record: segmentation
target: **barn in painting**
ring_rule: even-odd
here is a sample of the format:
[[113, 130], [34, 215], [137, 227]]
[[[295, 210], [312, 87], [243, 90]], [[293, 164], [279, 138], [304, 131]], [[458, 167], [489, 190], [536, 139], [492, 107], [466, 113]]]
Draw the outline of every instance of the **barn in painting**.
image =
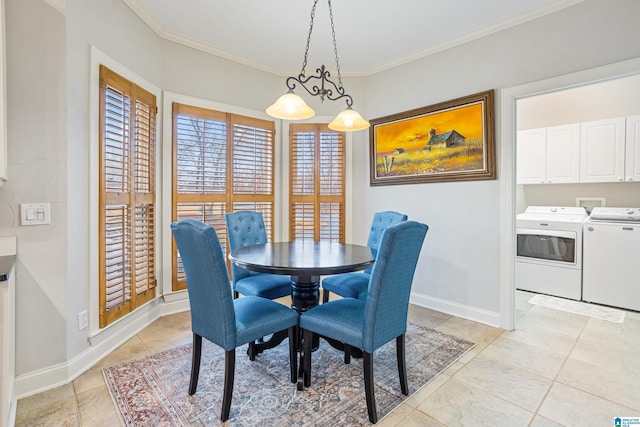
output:
[[435, 148], [441, 148], [450, 147], [461, 146], [465, 144], [465, 137], [459, 133], [455, 129], [441, 134], [436, 134], [436, 129], [430, 129], [430, 138], [427, 144], [427, 146], [423, 149], [428, 150]]

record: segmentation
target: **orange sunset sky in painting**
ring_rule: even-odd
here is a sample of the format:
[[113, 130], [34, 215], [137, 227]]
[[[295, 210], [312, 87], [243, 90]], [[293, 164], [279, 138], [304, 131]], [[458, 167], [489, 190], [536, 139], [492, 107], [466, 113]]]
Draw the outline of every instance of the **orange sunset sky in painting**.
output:
[[405, 119], [401, 121], [376, 126], [375, 130], [376, 142], [376, 153], [383, 153], [390, 152], [397, 148], [402, 148], [406, 150], [421, 149], [428, 143], [430, 129], [435, 129], [437, 134], [455, 130], [466, 138], [482, 138], [483, 132], [482, 103], [476, 103], [467, 106], [455, 108], [450, 110], [440, 111], [420, 117]]

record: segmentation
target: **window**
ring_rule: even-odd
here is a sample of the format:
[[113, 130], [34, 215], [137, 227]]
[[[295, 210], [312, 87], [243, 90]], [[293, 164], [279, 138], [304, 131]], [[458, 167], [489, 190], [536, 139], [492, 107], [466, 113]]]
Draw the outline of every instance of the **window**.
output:
[[156, 165], [156, 119], [157, 109], [155, 96], [105, 67], [100, 65], [100, 169], [99, 186], [100, 190], [99, 207], [99, 316], [101, 329], [154, 298], [156, 286], [155, 199]]
[[[240, 210], [255, 210], [263, 213], [268, 236], [273, 240], [274, 180], [274, 122], [181, 104], [173, 103], [173, 194], [172, 221], [188, 218], [196, 219], [214, 226], [226, 254], [226, 230], [225, 213]], [[173, 248], [173, 273], [172, 290], [186, 289], [185, 275], [174, 243]]]
[[291, 240], [302, 240], [344, 242], [345, 232], [345, 157], [344, 134], [330, 130], [325, 124], [290, 124], [290, 131], [290, 204], [289, 219]]

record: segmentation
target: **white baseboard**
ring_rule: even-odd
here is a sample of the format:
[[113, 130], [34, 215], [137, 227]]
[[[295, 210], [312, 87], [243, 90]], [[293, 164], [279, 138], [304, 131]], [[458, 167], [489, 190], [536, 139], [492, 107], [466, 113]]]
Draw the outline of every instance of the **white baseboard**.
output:
[[189, 303], [185, 292], [182, 299], [174, 299], [167, 303], [164, 298], [158, 298], [118, 321], [103, 331], [89, 337], [90, 346], [84, 351], [66, 362], [23, 374], [15, 378], [15, 395], [17, 399], [23, 398], [69, 383], [94, 365], [151, 323], [160, 317], [175, 313], [189, 310]]
[[488, 325], [494, 327], [501, 328], [501, 317], [499, 312], [492, 312], [446, 300], [422, 294], [412, 292], [410, 298], [410, 303], [454, 316], [463, 318]]

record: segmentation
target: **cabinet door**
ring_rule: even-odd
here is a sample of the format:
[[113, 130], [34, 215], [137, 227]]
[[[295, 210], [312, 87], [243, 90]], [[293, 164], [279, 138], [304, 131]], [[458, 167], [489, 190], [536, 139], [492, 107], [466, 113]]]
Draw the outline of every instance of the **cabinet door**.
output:
[[519, 131], [517, 134], [517, 150], [516, 172], [517, 184], [539, 184], [545, 182], [546, 172], [546, 128]]
[[580, 134], [580, 182], [615, 182], [624, 180], [625, 118], [615, 118], [581, 123]]
[[640, 115], [630, 116], [626, 118], [626, 133], [625, 156], [625, 180], [627, 181], [640, 182]]
[[580, 124], [572, 124], [570, 125], [557, 126], [547, 128], [546, 169], [546, 176], [547, 182], [554, 183], [578, 183], [580, 179]]

